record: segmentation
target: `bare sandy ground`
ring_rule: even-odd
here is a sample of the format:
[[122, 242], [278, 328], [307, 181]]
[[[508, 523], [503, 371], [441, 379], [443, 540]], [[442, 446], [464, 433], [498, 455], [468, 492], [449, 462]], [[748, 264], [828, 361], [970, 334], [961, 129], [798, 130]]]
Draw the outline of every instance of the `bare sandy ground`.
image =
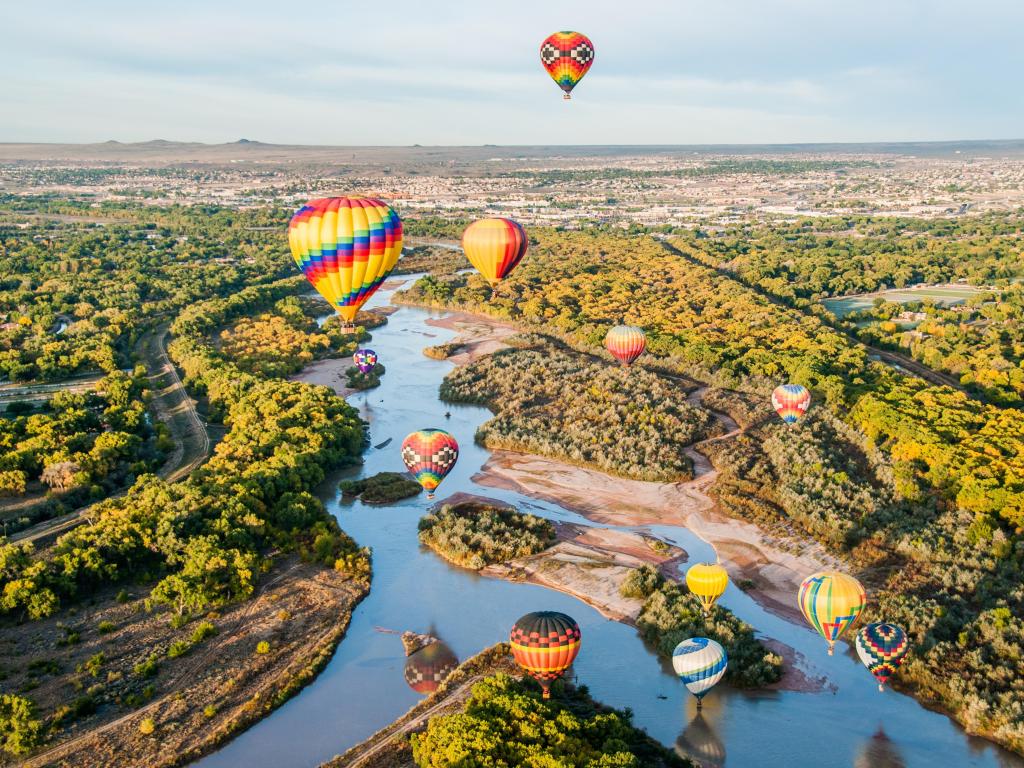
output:
[[621, 584], [631, 571], [646, 563], [661, 566], [686, 559], [685, 551], [673, 546], [660, 553], [655, 551], [644, 536], [635, 533], [564, 525], [559, 525], [559, 542], [540, 554], [490, 566], [481, 571], [482, 575], [537, 584], [569, 594], [592, 606], [607, 618], [634, 625], [642, 609], [643, 600], [623, 597], [619, 592]]
[[301, 372], [289, 377], [289, 381], [296, 381], [310, 384], [327, 386], [334, 390], [338, 396], [345, 398], [358, 391], [345, 385], [346, 379], [345, 370], [353, 364], [349, 357], [343, 358], [330, 358], [317, 361], [304, 368]]
[[454, 330], [459, 334], [452, 343], [460, 345], [459, 351], [447, 359], [458, 366], [466, 365], [481, 357], [509, 347], [503, 341], [520, 331], [512, 325], [463, 312], [452, 312], [441, 318], [430, 318], [425, 321], [426, 325]]

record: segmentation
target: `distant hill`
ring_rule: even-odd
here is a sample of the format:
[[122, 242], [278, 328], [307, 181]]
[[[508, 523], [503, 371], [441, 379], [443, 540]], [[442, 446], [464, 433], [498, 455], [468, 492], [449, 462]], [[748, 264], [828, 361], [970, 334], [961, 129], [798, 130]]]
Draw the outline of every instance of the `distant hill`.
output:
[[608, 158], [642, 155], [680, 156], [687, 155], [840, 155], [942, 157], [1024, 157], [1024, 139], [923, 142], [769, 144], [761, 145], [703, 145], [541, 146], [498, 146], [492, 145], [457, 147], [415, 145], [399, 147], [290, 145], [268, 143], [243, 138], [230, 143], [212, 144], [155, 139], [143, 142], [126, 143], [113, 140], [89, 144], [0, 143], [0, 162], [51, 161], [137, 165], [171, 165], [181, 162], [215, 164], [244, 161], [267, 163], [278, 162], [367, 166], [403, 163], [428, 166], [450, 161], [480, 162], [492, 159]]

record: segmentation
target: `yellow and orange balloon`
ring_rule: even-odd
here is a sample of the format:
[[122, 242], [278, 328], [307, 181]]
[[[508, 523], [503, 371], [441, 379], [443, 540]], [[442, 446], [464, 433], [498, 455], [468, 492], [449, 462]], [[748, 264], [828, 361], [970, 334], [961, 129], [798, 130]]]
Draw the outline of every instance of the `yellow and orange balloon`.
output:
[[492, 286], [504, 278], [516, 267], [526, 254], [528, 243], [527, 237], [523, 227], [513, 220], [505, 218], [489, 218], [476, 221], [469, 225], [463, 233], [462, 246], [467, 257], [471, 263]]
[[289, 225], [289, 243], [294, 260], [306, 278], [347, 323], [351, 324], [359, 310], [380, 286], [397, 263], [402, 250], [403, 232], [401, 220], [389, 205], [379, 200], [371, 198], [335, 197], [309, 201], [294, 214]]

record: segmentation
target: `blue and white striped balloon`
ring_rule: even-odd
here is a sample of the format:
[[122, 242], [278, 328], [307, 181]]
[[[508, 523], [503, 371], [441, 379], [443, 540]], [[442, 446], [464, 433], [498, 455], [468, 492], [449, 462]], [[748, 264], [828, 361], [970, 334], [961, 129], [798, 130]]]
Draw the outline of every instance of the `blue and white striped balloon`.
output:
[[690, 692], [700, 701], [703, 697], [722, 677], [727, 669], [728, 661], [724, 648], [717, 642], [707, 638], [697, 637], [681, 641], [673, 651], [673, 668]]

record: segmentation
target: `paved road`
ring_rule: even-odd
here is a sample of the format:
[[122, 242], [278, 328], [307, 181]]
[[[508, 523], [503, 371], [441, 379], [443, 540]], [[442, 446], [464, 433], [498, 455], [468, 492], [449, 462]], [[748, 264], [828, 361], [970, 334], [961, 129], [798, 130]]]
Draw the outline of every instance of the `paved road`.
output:
[[[175, 443], [175, 448], [157, 474], [168, 482], [175, 482], [187, 476], [206, 459], [210, 452], [209, 434], [166, 351], [166, 339], [168, 328], [166, 323], [144, 334], [136, 344], [135, 351], [145, 363], [153, 397], [151, 405], [158, 419], [169, 428]], [[88, 521], [95, 504], [90, 504], [66, 515], [49, 520], [12, 535], [9, 541], [29, 543], [52, 538]], [[125, 489], [107, 498], [118, 498], [126, 494]]]

